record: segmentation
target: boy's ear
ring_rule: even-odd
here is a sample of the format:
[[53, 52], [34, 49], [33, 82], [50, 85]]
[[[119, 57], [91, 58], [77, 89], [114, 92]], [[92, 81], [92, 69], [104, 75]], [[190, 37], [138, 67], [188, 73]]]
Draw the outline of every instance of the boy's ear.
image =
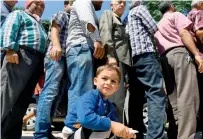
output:
[[94, 77], [94, 85], [98, 84], [97, 83], [97, 77]]

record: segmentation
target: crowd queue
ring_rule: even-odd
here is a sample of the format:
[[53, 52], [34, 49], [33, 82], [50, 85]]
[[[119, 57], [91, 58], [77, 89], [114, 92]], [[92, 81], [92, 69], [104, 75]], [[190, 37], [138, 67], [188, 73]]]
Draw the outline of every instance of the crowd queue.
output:
[[[164, 139], [166, 112], [169, 125], [168, 132], [168, 139], [194, 139], [196, 131], [202, 131], [203, 125], [202, 105], [203, 89], [203, 0], [192, 0], [192, 9], [186, 16], [176, 10], [171, 1], [161, 1], [157, 7], [162, 14], [162, 18], [157, 24], [144, 4], [142, 0], [136, 0], [127, 2], [124, 0], [112, 0], [110, 5], [112, 10], [105, 10], [98, 20], [95, 11], [99, 11], [102, 6], [103, 0], [64, 0], [64, 9], [53, 15], [50, 21], [50, 26], [48, 35], [43, 27], [40, 19], [46, 7], [44, 0], [25, 0], [25, 10], [12, 10], [17, 1], [5, 0], [1, 3], [1, 139], [20, 139], [22, 134], [23, 119], [35, 88], [40, 92], [37, 104], [36, 119], [34, 138], [46, 139], [50, 139], [54, 138], [51, 132], [51, 126], [53, 117], [64, 91], [67, 86], [68, 104], [68, 110], [67, 115], [64, 121], [65, 126], [62, 131], [64, 138], [72, 139], [76, 138], [76, 133], [80, 130], [81, 138], [88, 139], [92, 132], [97, 131], [111, 131], [115, 136], [124, 138], [151, 139]], [[148, 124], [146, 138], [143, 134], [145, 130], [142, 119], [142, 115], [144, 96], [147, 100], [148, 108]], [[123, 14], [127, 3], [129, 3], [129, 11], [127, 19], [127, 24], [123, 24], [121, 17]], [[45, 73], [43, 88], [38, 85], [39, 78]], [[135, 134], [131, 131], [136, 129], [139, 133]], [[158, 49], [159, 61], [155, 54]], [[127, 97], [127, 90], [130, 95]], [[125, 106], [127, 100], [127, 109]]]

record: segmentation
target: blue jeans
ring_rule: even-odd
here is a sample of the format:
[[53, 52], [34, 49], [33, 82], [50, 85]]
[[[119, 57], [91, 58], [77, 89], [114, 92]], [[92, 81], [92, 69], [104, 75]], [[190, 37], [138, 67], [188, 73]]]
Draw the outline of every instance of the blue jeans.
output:
[[[142, 121], [142, 111], [143, 105], [142, 96], [145, 96], [139, 93], [144, 91], [147, 99], [148, 109], [148, 126], [146, 139], [164, 139], [165, 119], [165, 110], [166, 96], [164, 92], [162, 91], [163, 79], [162, 74], [160, 68], [160, 66], [153, 53], [147, 53], [133, 57], [133, 67], [130, 68], [129, 73], [129, 87], [131, 95], [130, 96], [131, 101], [132, 99], [132, 103], [133, 104], [129, 103], [130, 114], [129, 112], [130, 123], [129, 127], [136, 128], [137, 124], [138, 124], [134, 118], [139, 117], [138, 121]], [[141, 87], [141, 89], [140, 90], [137, 88]], [[135, 113], [135, 116], [131, 116], [134, 115]], [[139, 126], [138, 129], [136, 130], [139, 130]], [[141, 116], [136, 116], [139, 115]]]
[[62, 58], [58, 61], [52, 61], [48, 55], [45, 57], [44, 66], [46, 71], [45, 80], [44, 86], [41, 93], [40, 94], [38, 102], [37, 111], [37, 116], [36, 120], [34, 137], [37, 138], [39, 138], [48, 139], [51, 133], [50, 132], [52, 119], [56, 110], [60, 100], [63, 94], [63, 89], [65, 89], [61, 87], [61, 84], [64, 73], [65, 63], [65, 57], [60, 57]]
[[[69, 87], [68, 94], [68, 113], [70, 112], [73, 104], [77, 99], [87, 91], [93, 89], [93, 80], [94, 76], [93, 67], [93, 60], [92, 49], [87, 45], [77, 45], [77, 46], [70, 48], [66, 56], [67, 66], [67, 72], [70, 85]], [[68, 116], [67, 114], [66, 118], [67, 120], [67, 116]]]

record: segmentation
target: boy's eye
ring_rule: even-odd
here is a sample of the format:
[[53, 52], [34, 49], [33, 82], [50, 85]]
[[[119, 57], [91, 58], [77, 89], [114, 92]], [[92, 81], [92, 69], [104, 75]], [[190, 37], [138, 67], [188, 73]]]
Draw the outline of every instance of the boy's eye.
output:
[[117, 81], [115, 80], [110, 81], [113, 83], [117, 83]]
[[101, 79], [106, 80], [108, 79], [104, 77]]

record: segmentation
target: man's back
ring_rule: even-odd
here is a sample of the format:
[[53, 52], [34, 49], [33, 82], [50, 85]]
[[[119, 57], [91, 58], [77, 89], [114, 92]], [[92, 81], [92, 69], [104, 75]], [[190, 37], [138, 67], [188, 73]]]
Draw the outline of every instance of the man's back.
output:
[[95, 27], [98, 22], [94, 8], [91, 2], [91, 0], [76, 0], [73, 4], [73, 6], [71, 10], [69, 25], [68, 37], [67, 44], [68, 49], [66, 50], [67, 52], [70, 48], [80, 44], [88, 44], [88, 45], [93, 47], [93, 43], [91, 40], [89, 33], [87, 29], [87, 23], [92, 23]]
[[191, 23], [184, 15], [178, 12], [175, 12], [173, 13], [168, 12], [164, 14], [163, 17], [158, 24], [158, 29], [160, 29], [156, 32], [155, 37], [157, 41], [157, 44], [160, 54], [162, 54], [167, 50], [173, 47], [181, 46], [185, 46], [184, 45], [179, 34], [181, 29], [190, 27]]

